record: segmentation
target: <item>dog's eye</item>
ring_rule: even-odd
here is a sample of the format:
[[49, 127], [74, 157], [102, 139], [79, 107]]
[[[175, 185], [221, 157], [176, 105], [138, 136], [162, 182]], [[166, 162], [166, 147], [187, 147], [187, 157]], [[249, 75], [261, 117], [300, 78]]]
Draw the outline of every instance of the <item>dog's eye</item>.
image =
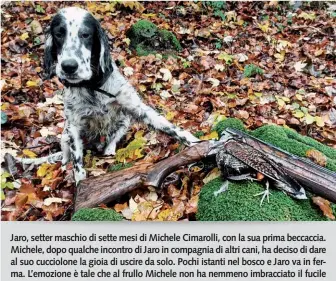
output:
[[62, 39], [64, 35], [64, 34], [60, 32], [56, 32], [58, 33], [55, 33], [55, 35], [58, 39]]
[[81, 33], [81, 37], [85, 39], [89, 38], [90, 36], [91, 35], [87, 33], [83, 33], [82, 35]]

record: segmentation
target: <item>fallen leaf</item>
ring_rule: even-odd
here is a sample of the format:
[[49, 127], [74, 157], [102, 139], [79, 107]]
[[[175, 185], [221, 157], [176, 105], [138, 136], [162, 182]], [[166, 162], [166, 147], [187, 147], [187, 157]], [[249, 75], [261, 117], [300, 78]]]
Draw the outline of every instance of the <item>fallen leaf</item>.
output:
[[153, 201], [157, 201], [158, 197], [158, 194], [156, 192], [152, 191], [151, 192], [150, 191], [146, 197], [147, 200]]
[[215, 69], [219, 71], [224, 71], [225, 70], [225, 66], [222, 64], [215, 64]]
[[136, 203], [132, 197], [129, 199], [129, 207], [133, 214], [135, 211], [138, 211], [138, 207], [137, 209], [138, 204]]
[[323, 119], [319, 116], [315, 116], [315, 121], [317, 126], [322, 127], [326, 126], [325, 125], [325, 123]]
[[221, 82], [217, 79], [213, 78], [209, 78], [206, 80], [212, 84], [212, 88], [217, 87], [220, 83]]
[[172, 75], [169, 69], [163, 68], [162, 69], [161, 67], [160, 72], [164, 74], [163, 75], [162, 80], [167, 81], [171, 80], [172, 79]]
[[32, 151], [27, 149], [25, 149], [22, 151], [24, 155], [29, 157], [30, 158], [36, 158], [37, 155]]
[[26, 33], [23, 33], [20, 37], [21, 40], [25, 40], [29, 38], [29, 36], [28, 32], [24, 32]]
[[58, 203], [67, 202], [70, 200], [66, 199], [53, 197], [48, 198], [44, 199], [44, 204], [45, 206], [49, 206], [53, 203]]
[[258, 27], [265, 33], [267, 33], [269, 28], [269, 22], [267, 21], [265, 22], [262, 23], [264, 24], [259, 24], [258, 22]]
[[223, 52], [219, 54], [218, 59], [223, 60], [225, 60], [226, 64], [230, 64], [228, 65], [232, 64], [234, 56], [233, 58], [233, 55], [230, 55], [225, 52]]
[[38, 85], [38, 81], [27, 81], [26, 86], [29, 87], [37, 87]]
[[248, 56], [242, 53], [238, 53], [240, 54], [236, 54], [235, 57], [238, 61], [239, 62], [244, 62], [248, 60]]
[[203, 136], [200, 137], [201, 140], [210, 140], [215, 139], [216, 141], [219, 137], [217, 131], [212, 131], [210, 134]]
[[37, 35], [43, 32], [42, 26], [41, 25], [38, 20], [33, 20], [30, 24], [31, 29], [33, 34]]
[[20, 208], [24, 206], [28, 200], [28, 195], [23, 193], [18, 193], [16, 196], [15, 202], [15, 206], [18, 208]]
[[128, 76], [134, 75], [133, 74], [133, 68], [131, 67], [125, 67], [123, 70], [125, 75]]
[[209, 174], [203, 179], [203, 183], [206, 184], [212, 180], [218, 177], [220, 177], [221, 173], [219, 169], [218, 168], [214, 168], [214, 169], [209, 172], [211, 173], [207, 173]]
[[283, 50], [279, 53], [277, 53], [273, 56], [276, 57], [278, 62], [282, 62], [284, 61], [286, 52]]
[[115, 204], [114, 206], [114, 210], [117, 212], [121, 212], [128, 207], [128, 203], [126, 202], [122, 204]]
[[308, 64], [301, 61], [299, 61], [295, 63], [294, 66], [296, 72], [302, 72], [303, 70], [307, 65]]
[[164, 99], [168, 99], [169, 97], [173, 97], [172, 96], [167, 90], [163, 90], [162, 92], [161, 90], [160, 96]]
[[327, 158], [324, 154], [317, 150], [313, 149], [310, 149], [306, 152], [306, 156], [314, 162], [319, 165], [325, 167], [327, 163]]
[[296, 112], [292, 115], [298, 118], [301, 118], [305, 116], [304, 112], [303, 112], [299, 110], [296, 110], [298, 111], [294, 111]]
[[298, 14], [298, 18], [302, 18], [308, 20], [315, 20], [316, 16], [315, 13], [310, 13], [302, 12], [299, 16]]
[[334, 215], [329, 201], [321, 197], [313, 197], [312, 199], [314, 204], [316, 204], [321, 210], [325, 216], [332, 220], [335, 220], [335, 216]]
[[121, 214], [122, 212], [123, 217], [129, 220], [131, 220], [133, 215], [133, 214], [132, 210], [128, 207], [126, 208], [122, 210], [121, 209]]
[[197, 211], [198, 206], [198, 202], [199, 196], [197, 195], [193, 196], [187, 203], [185, 208], [186, 210], [186, 214], [196, 213]]
[[307, 113], [305, 117], [306, 124], [308, 125], [314, 123], [315, 119], [315, 117], [311, 115], [308, 113]]
[[173, 198], [176, 197], [178, 197], [180, 195], [181, 191], [180, 189], [176, 188], [176, 186], [172, 184], [169, 184], [168, 189], [167, 188], [169, 196]]

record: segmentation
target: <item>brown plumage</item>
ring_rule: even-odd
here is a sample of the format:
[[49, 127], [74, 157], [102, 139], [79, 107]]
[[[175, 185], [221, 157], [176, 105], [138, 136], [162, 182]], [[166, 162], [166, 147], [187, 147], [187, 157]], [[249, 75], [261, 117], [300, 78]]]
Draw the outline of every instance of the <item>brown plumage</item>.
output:
[[281, 166], [270, 159], [263, 153], [244, 142], [239, 140], [232, 139], [227, 141], [224, 145], [224, 149], [217, 153], [216, 158], [217, 163], [223, 174], [223, 177], [232, 180], [241, 180], [251, 178], [251, 175], [260, 172], [272, 181], [276, 188], [284, 191], [292, 197], [298, 199], [306, 199], [305, 189], [295, 180], [285, 173], [285, 172]]

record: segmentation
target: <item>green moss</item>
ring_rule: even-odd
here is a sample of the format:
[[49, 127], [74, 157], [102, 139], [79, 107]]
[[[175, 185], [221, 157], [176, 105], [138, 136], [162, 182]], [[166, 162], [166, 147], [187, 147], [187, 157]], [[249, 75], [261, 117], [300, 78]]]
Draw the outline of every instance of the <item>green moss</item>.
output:
[[215, 197], [214, 192], [218, 190], [223, 183], [218, 177], [207, 184], [202, 188], [198, 205], [197, 220], [204, 221], [315, 221], [328, 220], [317, 207], [313, 204], [311, 199], [307, 200], [295, 200], [280, 191], [271, 189], [270, 202], [265, 201], [261, 207], [259, 206], [261, 197], [254, 195], [263, 191], [265, 188], [260, 184], [248, 181], [249, 182], [230, 183], [227, 191], [222, 193]]
[[130, 47], [136, 50], [138, 56], [146, 56], [150, 54], [157, 54], [159, 50], [163, 52], [170, 51], [181, 51], [182, 48], [178, 40], [175, 35], [171, 32], [167, 30], [160, 30], [156, 25], [151, 22], [147, 20], [140, 20], [132, 26], [127, 32], [126, 35], [130, 40]]
[[336, 150], [332, 148], [322, 144], [315, 140], [309, 137], [303, 136], [291, 129], [285, 128], [279, 126], [273, 125], [266, 125], [255, 130], [250, 134], [257, 138], [269, 143], [288, 152], [301, 157], [306, 157], [306, 152], [311, 149], [315, 149], [323, 153], [327, 158], [327, 163], [326, 168], [336, 172]]
[[263, 74], [263, 70], [257, 66], [253, 64], [249, 64], [244, 67], [244, 74], [243, 72], [244, 77], [250, 77], [254, 76], [258, 74], [261, 75]]
[[133, 165], [133, 163], [117, 163], [119, 164], [112, 165], [108, 167], [108, 172], [113, 172], [121, 170], [132, 167]]
[[200, 137], [205, 135], [206, 134], [202, 131], [198, 131], [194, 133], [194, 135], [195, 137], [200, 138]]
[[135, 49], [138, 56], [147, 56], [151, 54], [154, 54], [154, 56], [157, 52], [142, 45], [143, 44], [138, 44], [140, 45], [137, 45]]
[[234, 118], [228, 118], [226, 119], [221, 121], [216, 124], [213, 129], [215, 131], [220, 135], [224, 130], [228, 128], [232, 128], [240, 130], [244, 132], [247, 132], [242, 121], [238, 119]]
[[[219, 189], [222, 183], [221, 179], [215, 179], [202, 188], [198, 205], [197, 219], [205, 221], [230, 220], [234, 221], [238, 220], [255, 221], [277, 221], [302, 220], [306, 221], [321, 220], [328, 220], [315, 205], [310, 200], [295, 200], [280, 191], [272, 189], [270, 199], [270, 204], [266, 202], [259, 208], [260, 198], [252, 196], [264, 190], [263, 186], [257, 183], [247, 182], [236, 182], [230, 183], [228, 190], [216, 197], [212, 194]], [[315, 149], [323, 153], [327, 158], [327, 168], [336, 172], [336, 150], [320, 143], [309, 137], [303, 136], [291, 129], [285, 128], [275, 125], [265, 125], [253, 131], [247, 131], [244, 127], [242, 121], [232, 118], [228, 118], [218, 123], [214, 128], [220, 135], [227, 128], [234, 128], [245, 132], [257, 138], [295, 155], [305, 157], [308, 149]], [[336, 205], [332, 203], [332, 209], [336, 216]]]
[[141, 36], [146, 38], [150, 38], [153, 37], [158, 30], [157, 26], [153, 23], [147, 20], [140, 20], [134, 24], [131, 28], [131, 29], [136, 35]]
[[93, 208], [85, 208], [78, 210], [72, 217], [72, 221], [120, 221], [124, 218], [114, 210], [109, 209]]
[[182, 48], [178, 40], [175, 35], [171, 32], [163, 29], [164, 30], [159, 30], [159, 36], [164, 40], [164, 44], [168, 46], [171, 44], [175, 50], [180, 51], [182, 50]]

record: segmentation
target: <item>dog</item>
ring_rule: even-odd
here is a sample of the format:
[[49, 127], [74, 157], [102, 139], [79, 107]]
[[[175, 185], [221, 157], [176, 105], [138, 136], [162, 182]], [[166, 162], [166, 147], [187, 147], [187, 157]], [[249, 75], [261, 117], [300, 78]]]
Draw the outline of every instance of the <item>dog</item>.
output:
[[75, 7], [68, 7], [60, 10], [53, 18], [46, 36], [44, 59], [44, 68], [49, 79], [56, 74], [65, 86], [64, 95], [65, 125], [61, 140], [61, 152], [40, 158], [34, 162], [34, 159], [26, 159], [24, 163], [41, 163], [46, 161], [54, 162], [62, 159], [62, 165], [66, 165], [69, 161], [73, 161], [75, 179], [76, 183], [86, 178], [86, 172], [83, 166], [83, 139], [93, 144], [101, 136], [106, 136], [106, 144], [103, 155], [114, 155], [116, 151], [116, 145], [126, 133], [133, 119], [140, 120], [186, 144], [191, 145], [199, 140], [190, 133], [175, 126], [149, 106], [142, 102], [137, 92], [119, 71], [111, 56], [107, 37], [99, 22], [86, 10]]

